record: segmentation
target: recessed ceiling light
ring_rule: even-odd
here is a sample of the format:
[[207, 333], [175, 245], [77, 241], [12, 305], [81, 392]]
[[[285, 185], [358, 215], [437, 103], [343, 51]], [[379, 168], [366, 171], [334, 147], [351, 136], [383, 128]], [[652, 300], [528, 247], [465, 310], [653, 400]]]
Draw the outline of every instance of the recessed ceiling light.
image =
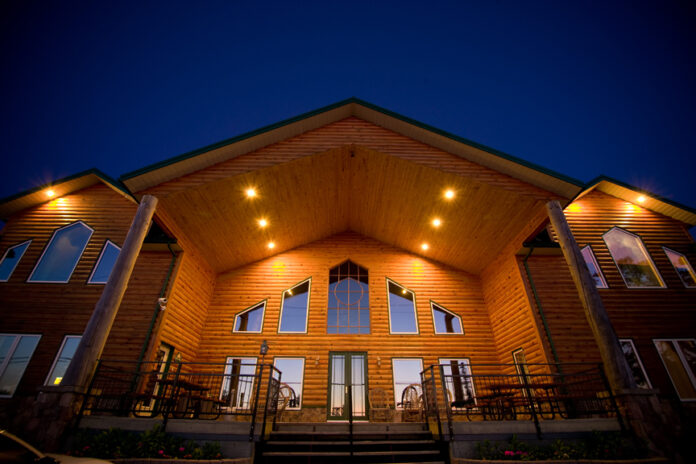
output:
[[440, 219], [438, 218], [436, 218], [432, 220], [432, 225], [435, 227], [440, 227], [442, 223]]
[[646, 197], [642, 195], [637, 198], [637, 200], [640, 204], [641, 203], [645, 202], [646, 198]]
[[265, 219], [260, 219], [258, 222], [260, 227], [264, 228], [265, 227], [268, 225], [268, 221]]
[[252, 198], [257, 196], [257, 194], [256, 190], [252, 187], [245, 189], [246, 196], [249, 198]]
[[455, 192], [451, 189], [449, 189], [445, 191], [444, 196], [447, 199], [453, 199], [455, 195]]
[[55, 191], [51, 189], [50, 189], [46, 191], [46, 195], [50, 198], [53, 198], [51, 197], [55, 196]]
[[268, 246], [269, 249], [273, 249], [275, 247], [275, 243], [273, 242], [269, 242], [267, 246]]
[[421, 246], [422, 250], [427, 250], [429, 249], [429, 245], [427, 243], [423, 243]]

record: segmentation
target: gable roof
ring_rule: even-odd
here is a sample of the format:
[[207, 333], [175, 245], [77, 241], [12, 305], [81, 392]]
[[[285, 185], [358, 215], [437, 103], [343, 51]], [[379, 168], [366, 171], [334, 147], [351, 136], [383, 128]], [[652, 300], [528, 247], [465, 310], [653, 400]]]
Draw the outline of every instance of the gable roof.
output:
[[414, 120], [356, 98], [346, 100], [216, 143], [122, 175], [120, 179], [132, 192], [136, 193], [184, 175], [200, 170], [218, 163], [343, 119], [353, 116], [508, 175], [569, 199], [577, 195], [584, 184], [580, 181], [491, 148]]
[[52, 199], [47, 196], [45, 190], [50, 188], [55, 191], [54, 199], [55, 198], [86, 188], [101, 182], [129, 200], [136, 201], [123, 184], [118, 181], [113, 179], [97, 169], [93, 168], [19, 193], [2, 199], [0, 199], [0, 219], [5, 220], [13, 214], [25, 209], [50, 201]]

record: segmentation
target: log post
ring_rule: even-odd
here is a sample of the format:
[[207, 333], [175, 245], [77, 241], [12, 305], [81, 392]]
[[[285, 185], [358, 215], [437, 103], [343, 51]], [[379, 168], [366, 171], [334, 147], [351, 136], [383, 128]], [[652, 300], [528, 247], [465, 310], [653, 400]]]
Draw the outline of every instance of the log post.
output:
[[109, 278], [96, 305], [72, 360], [61, 383], [61, 386], [72, 387], [78, 391], [83, 391], [86, 387], [96, 366], [97, 361], [103, 350], [126, 289], [157, 204], [157, 198], [146, 194], [142, 199], [118, 257], [115, 263]]

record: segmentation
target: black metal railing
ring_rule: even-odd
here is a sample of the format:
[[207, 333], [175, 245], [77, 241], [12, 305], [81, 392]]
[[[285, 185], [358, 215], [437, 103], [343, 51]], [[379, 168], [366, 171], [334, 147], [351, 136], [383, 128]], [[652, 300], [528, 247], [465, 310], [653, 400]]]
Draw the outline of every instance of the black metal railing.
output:
[[473, 421], [532, 420], [540, 434], [539, 420], [593, 417], [616, 417], [621, 421], [619, 410], [601, 366], [596, 364], [574, 363], [560, 365], [554, 364], [471, 364], [454, 360], [449, 363], [431, 366], [421, 373], [425, 416], [428, 421], [436, 421], [441, 432], [441, 412], [446, 416], [450, 438], [453, 434], [452, 421], [465, 420]]
[[[250, 422], [250, 439], [254, 438], [256, 422], [262, 422], [262, 437], [266, 432], [266, 425], [269, 421], [274, 427], [278, 405], [278, 396], [282, 373], [270, 364], [238, 363], [200, 363], [174, 362], [167, 364], [152, 362], [143, 362], [100, 360], [85, 397], [80, 415], [107, 415], [160, 418], [165, 426], [170, 418], [185, 419], [214, 420], [222, 416], [236, 416], [237, 420]], [[263, 405], [263, 410], [259, 412], [259, 405]]]

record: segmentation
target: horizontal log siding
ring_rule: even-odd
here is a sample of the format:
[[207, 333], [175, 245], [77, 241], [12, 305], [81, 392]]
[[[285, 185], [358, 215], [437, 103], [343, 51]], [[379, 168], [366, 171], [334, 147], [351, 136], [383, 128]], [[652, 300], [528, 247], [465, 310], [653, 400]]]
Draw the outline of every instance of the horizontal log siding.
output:
[[548, 192], [496, 171], [443, 151], [355, 117], [351, 117], [308, 132], [217, 164], [210, 167], [170, 181], [138, 193], [149, 193], [159, 196], [166, 196], [176, 191], [300, 158], [345, 145], [356, 145], [366, 147], [440, 170], [468, 177], [518, 193], [529, 195], [542, 199], [551, 196]]
[[[480, 286], [479, 278], [438, 264], [351, 232], [346, 232], [315, 242], [218, 276], [197, 361], [210, 362], [224, 362], [227, 356], [258, 356], [261, 340], [267, 340], [270, 348], [267, 361], [276, 356], [306, 357], [303, 406], [326, 406], [329, 351], [368, 351], [369, 385], [392, 392], [392, 357], [422, 357], [424, 367], [437, 362], [438, 357], [470, 357], [473, 363], [494, 363], [498, 361]], [[348, 259], [364, 267], [369, 271], [371, 322], [371, 335], [327, 335], [326, 328], [329, 269]], [[308, 277], [312, 276], [308, 334], [277, 334], [282, 292]], [[415, 292], [420, 335], [389, 335], [386, 276]], [[267, 302], [262, 334], [232, 333], [234, 318], [237, 313], [266, 298]], [[461, 316], [465, 335], [434, 335], [430, 304], [431, 299]]]
[[[668, 247], [686, 255], [693, 266], [696, 265], [696, 254], [693, 250], [693, 241], [683, 223], [595, 190], [575, 203], [564, 211], [579, 246], [591, 245], [610, 288], [598, 290], [619, 338], [632, 338], [654, 386], [666, 394], [674, 391], [652, 341], [655, 338], [693, 338], [696, 334], [696, 289], [685, 288], [661, 247]], [[580, 304], [573, 295], [574, 287], [562, 257], [555, 266], [536, 258], [534, 269], [534, 278], [544, 279], [536, 285], [544, 290], [543, 303], [555, 325], [554, 338], [561, 337], [558, 343], [571, 359], [599, 360], [595, 345], [591, 343], [589, 327], [580, 315], [582, 311]], [[667, 286], [663, 289], [631, 289], [627, 288], [601, 236], [614, 226], [619, 226], [641, 237]], [[555, 291], [549, 293], [549, 287], [557, 287]]]
[[[29, 239], [33, 240], [8, 282], [0, 283], [0, 307], [1, 333], [37, 333], [43, 335], [15, 395], [31, 394], [45, 379], [65, 335], [81, 335], [105, 285], [86, 284], [106, 239], [122, 245], [138, 206], [104, 185], [96, 185], [22, 212], [9, 219], [0, 238], [0, 256], [9, 247]], [[104, 351], [104, 357], [135, 360], [143, 343], [150, 317], [167, 270], [168, 253], [143, 252], [137, 261], [126, 292]], [[54, 231], [80, 219], [95, 230], [68, 284], [27, 283], [26, 281]]]

